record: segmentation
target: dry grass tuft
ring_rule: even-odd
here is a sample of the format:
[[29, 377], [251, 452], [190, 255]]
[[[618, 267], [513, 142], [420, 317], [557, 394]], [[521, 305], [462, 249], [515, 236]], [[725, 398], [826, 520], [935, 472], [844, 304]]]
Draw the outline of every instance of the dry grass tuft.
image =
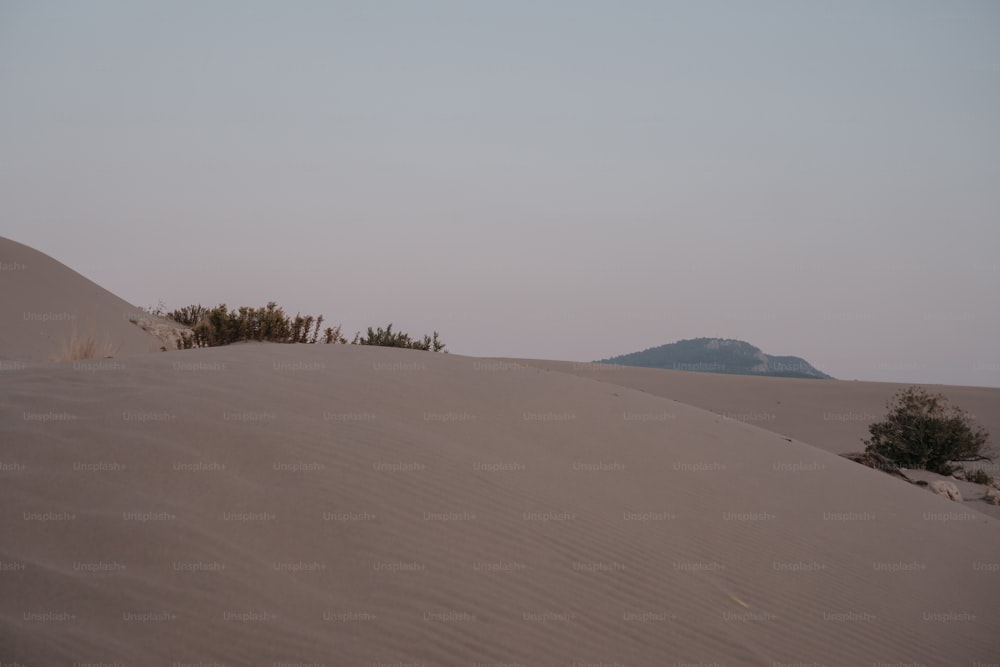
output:
[[68, 341], [64, 340], [59, 354], [55, 361], [70, 361], [100, 358], [112, 358], [117, 354], [119, 346], [112, 343], [110, 336], [106, 336], [103, 342], [99, 343], [93, 329], [83, 334], [74, 326]]

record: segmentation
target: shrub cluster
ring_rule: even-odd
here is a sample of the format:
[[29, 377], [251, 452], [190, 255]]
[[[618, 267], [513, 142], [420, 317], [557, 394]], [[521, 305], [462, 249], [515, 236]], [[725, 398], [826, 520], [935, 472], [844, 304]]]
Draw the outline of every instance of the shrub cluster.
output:
[[303, 316], [288, 317], [275, 302], [269, 302], [266, 306], [259, 308], [242, 307], [230, 311], [224, 303], [210, 310], [200, 305], [190, 306], [168, 313], [168, 317], [192, 329], [192, 333], [183, 335], [177, 346], [183, 348], [220, 346], [242, 341], [264, 341], [284, 343], [317, 343], [323, 317]]
[[[284, 310], [273, 301], [260, 308], [241, 307], [230, 311], [224, 303], [212, 309], [199, 305], [188, 306], [166, 313], [166, 317], [190, 328], [192, 333], [183, 332], [177, 343], [179, 349], [221, 346], [243, 341], [261, 341], [282, 343], [333, 344], [347, 344], [347, 339], [342, 335], [341, 326], [321, 328], [325, 317], [298, 314], [293, 318], [285, 314]], [[365, 338], [357, 333], [351, 344], [399, 347], [444, 352], [445, 344], [439, 340], [437, 332], [420, 340], [414, 340], [406, 332], [393, 332], [390, 323], [385, 329], [369, 327]]]
[[870, 438], [865, 440], [866, 452], [882, 455], [903, 467], [924, 469], [944, 475], [950, 475], [959, 469], [955, 462], [992, 461], [988, 448], [989, 434], [966, 412], [960, 408], [948, 405], [946, 397], [940, 394], [931, 394], [919, 387], [911, 387], [894, 396], [888, 406], [890, 411], [885, 420], [869, 425]]
[[435, 330], [433, 337], [425, 335], [421, 341], [412, 340], [408, 333], [402, 332], [393, 332], [391, 323], [384, 329], [380, 327], [376, 330], [368, 326], [366, 337], [362, 338], [359, 332], [355, 337], [352, 344], [407, 348], [438, 352], [444, 350], [445, 344], [439, 340], [439, 334]]

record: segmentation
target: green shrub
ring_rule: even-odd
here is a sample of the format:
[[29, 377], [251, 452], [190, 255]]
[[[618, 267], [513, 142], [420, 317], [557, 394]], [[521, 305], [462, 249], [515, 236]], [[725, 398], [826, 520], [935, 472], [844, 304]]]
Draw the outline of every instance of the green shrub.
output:
[[960, 408], [948, 405], [946, 398], [940, 394], [930, 394], [920, 387], [910, 387], [894, 396], [888, 405], [890, 411], [885, 420], [869, 425], [870, 438], [864, 440], [866, 451], [882, 455], [903, 467], [924, 469], [948, 476], [957, 470], [956, 462], [992, 460], [988, 452], [989, 433], [977, 425], [969, 414]]
[[[191, 333], [181, 332], [177, 345], [180, 349], [220, 346], [242, 341], [261, 341], [285, 343], [332, 344], [346, 344], [348, 340], [341, 334], [341, 326], [322, 328], [324, 317], [298, 314], [293, 318], [288, 317], [283, 310], [273, 301], [260, 308], [241, 307], [230, 311], [224, 303], [210, 310], [200, 305], [192, 305], [167, 313], [167, 317], [191, 329]], [[358, 331], [351, 344], [396, 347], [443, 352], [445, 347], [437, 332], [414, 341], [406, 332], [394, 332], [390, 323], [385, 329], [369, 327], [363, 339]]]
[[236, 310], [229, 310], [225, 303], [209, 310], [200, 305], [190, 306], [171, 312], [167, 316], [181, 324], [191, 328], [193, 333], [183, 335], [177, 346], [184, 349], [195, 347], [213, 347], [243, 341], [263, 341], [285, 343], [316, 343], [324, 317], [297, 315], [291, 320], [273, 300], [260, 308], [241, 307]]
[[324, 331], [323, 343], [328, 344], [333, 344], [337, 343], [342, 344], [346, 344], [347, 342], [346, 338], [341, 335], [341, 326], [339, 325], [336, 327], [327, 327]]
[[351, 344], [406, 348], [437, 352], [444, 351], [445, 344], [439, 340], [439, 334], [435, 330], [433, 337], [426, 335], [419, 341], [412, 340], [410, 335], [404, 332], [393, 332], [391, 323], [384, 329], [380, 327], [376, 330], [368, 326], [366, 337], [362, 338], [359, 331]]
[[185, 326], [192, 327], [199, 322], [207, 313], [209, 310], [199, 304], [189, 306], [167, 313], [166, 317], [175, 321]]

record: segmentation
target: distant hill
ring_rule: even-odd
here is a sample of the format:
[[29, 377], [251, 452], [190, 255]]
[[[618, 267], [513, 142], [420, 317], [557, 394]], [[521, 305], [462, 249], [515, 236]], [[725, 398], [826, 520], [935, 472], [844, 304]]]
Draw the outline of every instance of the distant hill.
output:
[[699, 338], [684, 340], [602, 360], [597, 363], [611, 363], [630, 366], [744, 375], [823, 379], [834, 379], [797, 356], [770, 356], [748, 342], [738, 340], [713, 338]]

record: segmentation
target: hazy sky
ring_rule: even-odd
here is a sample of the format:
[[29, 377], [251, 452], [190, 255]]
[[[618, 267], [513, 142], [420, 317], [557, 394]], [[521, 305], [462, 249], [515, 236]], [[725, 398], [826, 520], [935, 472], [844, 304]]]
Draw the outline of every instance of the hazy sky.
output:
[[0, 233], [48, 253], [134, 304], [260, 305], [269, 300], [343, 324], [346, 333], [389, 321], [418, 335], [437, 328], [453, 353], [590, 360], [702, 335], [745, 339], [772, 354], [797, 354], [838, 378], [1000, 385], [1000, 3], [943, 1], [715, 2], [533, 1], [181, 2], [0, 0]]

